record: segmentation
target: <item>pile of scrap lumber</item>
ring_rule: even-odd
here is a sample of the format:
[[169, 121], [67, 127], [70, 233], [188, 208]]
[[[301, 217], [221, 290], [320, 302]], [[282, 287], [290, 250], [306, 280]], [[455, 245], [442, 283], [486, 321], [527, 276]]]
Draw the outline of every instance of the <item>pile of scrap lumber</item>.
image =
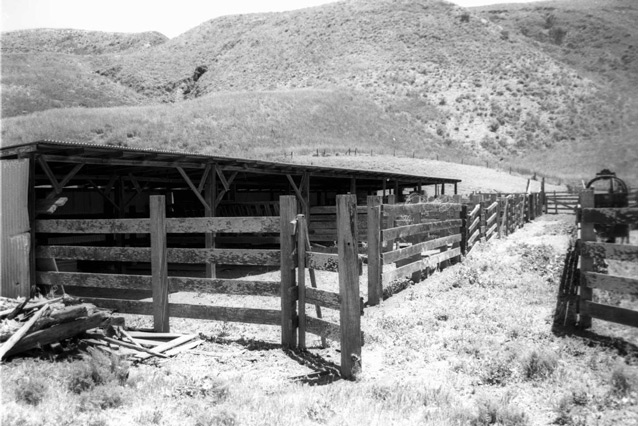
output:
[[94, 305], [69, 296], [51, 299], [23, 300], [0, 298], [0, 360], [36, 348], [46, 349], [48, 345], [56, 345], [67, 339], [79, 337], [83, 344], [94, 346], [107, 352], [131, 358], [135, 361], [140, 361], [153, 357], [166, 358], [195, 347], [203, 342], [197, 334], [184, 335], [173, 333], [155, 333], [151, 331], [127, 331], [124, 326], [124, 319], [112, 316], [112, 311], [98, 308]]
[[62, 341], [76, 336], [88, 330], [98, 328], [106, 328], [125, 324], [123, 318], [111, 317], [111, 311], [100, 309], [90, 303], [83, 303], [79, 300], [66, 296], [52, 299], [41, 298], [33, 300], [27, 299], [22, 301], [3, 298], [0, 302], [0, 332], [0, 360], [13, 355], [37, 348], [43, 348], [49, 345], [54, 345]]

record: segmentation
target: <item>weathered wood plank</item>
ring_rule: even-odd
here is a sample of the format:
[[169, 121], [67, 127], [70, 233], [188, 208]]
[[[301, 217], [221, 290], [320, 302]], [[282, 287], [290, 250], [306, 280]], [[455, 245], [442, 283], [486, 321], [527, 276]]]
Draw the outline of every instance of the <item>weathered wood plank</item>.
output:
[[[306, 273], [306, 253], [307, 245], [305, 240], [308, 233], [306, 218], [303, 214], [297, 215], [297, 270], [298, 310], [298, 347], [304, 351], [306, 348], [306, 311], [305, 307], [306, 301], [306, 287], [305, 283]], [[289, 175], [291, 181], [292, 179]]]
[[468, 245], [473, 245], [473, 244], [480, 236], [480, 230], [477, 229], [468, 239]]
[[397, 215], [409, 215], [434, 211], [443, 212], [458, 212], [460, 213], [462, 205], [455, 203], [422, 203], [420, 204], [384, 204], [383, 209], [384, 213], [391, 213]]
[[36, 283], [39, 285], [58, 285], [84, 287], [93, 287], [117, 289], [140, 290], [151, 290], [152, 277], [141, 275], [107, 274], [84, 273], [66, 272], [36, 272]]
[[[594, 270], [594, 259], [586, 255], [580, 255], [580, 272], [581, 270], [579, 293], [579, 306], [584, 302], [591, 301], [593, 296], [593, 290], [586, 285], [585, 273], [590, 272]], [[596, 241], [596, 237], [594, 225], [591, 221], [581, 221], [580, 240], [584, 242], [589, 241]], [[592, 209], [595, 205], [595, 199], [593, 190], [580, 192], [579, 200], [581, 207], [587, 209]], [[579, 326], [584, 329], [591, 328], [592, 317], [582, 310], [580, 311]]]
[[167, 254], [166, 215], [165, 208], [166, 210], [165, 197], [162, 195], [150, 196], [150, 224], [151, 256], [152, 284], [154, 331], [159, 332], [170, 332], [168, 304], [168, 271]]
[[35, 223], [35, 231], [39, 233], [59, 233], [82, 234], [95, 234], [99, 233], [112, 234], [137, 233], [149, 233], [150, 225], [150, 219], [101, 219], [87, 220], [79, 219], [69, 220], [54, 219], [50, 220], [37, 220]]
[[306, 331], [321, 337], [329, 339], [334, 341], [339, 342], [341, 337], [341, 330], [339, 325], [320, 319], [312, 317], [306, 317]]
[[312, 304], [317, 305], [328, 308], [333, 309], [339, 310], [341, 305], [341, 298], [340, 294], [328, 291], [315, 288], [306, 287], [305, 300], [306, 304]]
[[638, 311], [635, 311], [623, 308], [610, 306], [582, 300], [580, 302], [580, 310], [581, 314], [586, 315], [591, 318], [595, 318], [607, 321], [634, 327], [638, 327]]
[[476, 204], [472, 210], [468, 215], [468, 218], [471, 218], [478, 214], [480, 211], [480, 204]]
[[[315, 206], [310, 208], [311, 218], [313, 215], [330, 214], [335, 215], [335, 219], [337, 210], [336, 206]], [[366, 214], [367, 210], [366, 206], [357, 206], [357, 214], [361, 215], [362, 214]]]
[[442, 237], [403, 248], [391, 252], [383, 253], [382, 258], [383, 264], [395, 263], [400, 260], [406, 259], [418, 254], [420, 254], [426, 251], [433, 250], [446, 245], [456, 243], [461, 241], [462, 237], [459, 233], [454, 235]]
[[280, 228], [279, 217], [199, 217], [197, 218], [170, 218], [166, 220], [167, 232], [172, 233], [203, 233], [207, 232], [224, 233], [280, 233]]
[[487, 216], [497, 209], [498, 205], [498, 202], [495, 202], [493, 203], [485, 209], [486, 213]]
[[442, 262], [461, 255], [461, 248], [453, 248], [453, 249], [437, 254], [428, 257], [421, 260], [383, 273], [383, 280], [384, 284], [391, 282], [400, 278], [407, 277], [413, 273], [428, 268], [435, 268]]
[[[170, 349], [175, 348], [192, 341], [199, 337], [196, 333], [191, 335], [183, 335], [155, 347], [154, 350], [158, 352], [168, 352]], [[137, 354], [136, 357], [140, 360], [144, 360], [150, 357], [152, 355], [143, 353], [141, 354]]]
[[273, 296], [278, 297], [280, 294], [280, 287], [281, 285], [279, 281], [261, 281], [243, 280], [221, 279], [192, 278], [188, 277], [169, 277], [169, 288], [171, 292], [176, 291], [196, 292], [210, 294], [225, 294], [244, 295], [267, 296]]
[[291, 290], [296, 287], [295, 266], [294, 252], [295, 246], [295, 228], [294, 223], [297, 213], [297, 202], [295, 196], [280, 196], [280, 242], [281, 253], [280, 257], [281, 285], [280, 295], [281, 301], [281, 315], [279, 319], [281, 326], [281, 343], [284, 348], [294, 348], [297, 343], [295, 322], [297, 314], [296, 309], [296, 301], [291, 294]]
[[168, 262], [173, 263], [198, 264], [211, 263], [231, 265], [259, 265], [274, 266], [280, 264], [280, 250], [254, 250], [232, 249], [214, 249], [172, 248], [167, 249]]
[[494, 213], [486, 219], [486, 225], [490, 226], [489, 225], [497, 222], [497, 213]]
[[497, 229], [498, 225], [496, 222], [486, 233], [486, 238], [490, 238], [494, 234]]
[[475, 218], [471, 225], [468, 228], [468, 232], [471, 233], [475, 231], [478, 227], [480, 224], [480, 217], [476, 217], [478, 218]]
[[136, 262], [150, 262], [151, 258], [151, 252], [150, 248], [98, 247], [60, 246], [38, 246], [36, 249], [36, 258], [46, 258], [82, 260]]
[[341, 296], [340, 321], [341, 329], [341, 364], [340, 368], [342, 376], [347, 379], [355, 379], [361, 369], [361, 352], [362, 342], [361, 335], [360, 314], [361, 308], [360, 303], [357, 230], [356, 211], [356, 195], [350, 194], [348, 195], [337, 195], [337, 222], [339, 226], [338, 252], [339, 256], [339, 292]]
[[593, 242], [590, 241], [581, 243], [580, 246], [581, 254], [591, 257], [600, 261], [604, 259], [633, 262], [638, 262], [638, 246]]
[[611, 291], [621, 292], [627, 294], [638, 295], [638, 279], [591, 272], [585, 272], [584, 275], [586, 281], [586, 285], [591, 288], [596, 288]]
[[382, 224], [381, 209], [382, 197], [376, 196], [368, 196], [367, 201], [367, 236], [368, 274], [368, 302], [370, 306], [378, 305], [382, 299], [382, 285], [381, 276], [383, 268], [381, 257], [382, 250], [381, 241], [381, 232]]
[[625, 208], [582, 208], [582, 220], [585, 222], [590, 222], [598, 224], [638, 224], [638, 208], [631, 208], [627, 207]]
[[447, 220], [402, 226], [382, 230], [382, 237], [383, 241], [387, 241], [395, 239], [423, 233], [448, 229], [458, 228], [462, 226], [462, 220], [458, 219], [451, 219]]

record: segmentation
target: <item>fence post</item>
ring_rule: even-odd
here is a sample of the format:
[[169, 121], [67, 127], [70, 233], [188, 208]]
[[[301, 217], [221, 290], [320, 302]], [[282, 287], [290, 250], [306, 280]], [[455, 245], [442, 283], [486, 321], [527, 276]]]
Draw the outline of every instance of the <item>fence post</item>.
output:
[[467, 244], [468, 246], [468, 241], [469, 237], [468, 233], [467, 204], [462, 204], [461, 209], [460, 217], [462, 221], [461, 230], [461, 251], [463, 256], [466, 256], [468, 249]]
[[377, 196], [368, 196], [367, 201], [367, 235], [368, 275], [368, 305], [373, 306], [378, 305], [382, 299], [382, 284], [381, 239], [381, 201], [381, 197]]
[[304, 215], [297, 215], [297, 275], [298, 297], [298, 340], [299, 342], [298, 347], [302, 350], [306, 348], [306, 341], [305, 336], [306, 326], [305, 307], [306, 309], [305, 286], [305, 271], [306, 243], [305, 239], [307, 234], [307, 223]]
[[166, 230], [165, 217], [166, 217], [165, 196], [161, 195], [150, 196], [149, 204], [150, 210], [151, 263], [154, 328], [155, 332], [169, 332], [168, 286]]
[[337, 213], [339, 269], [339, 283], [341, 300], [340, 319], [341, 341], [341, 375], [347, 379], [354, 379], [361, 368], [361, 332], [360, 321], [361, 309], [359, 291], [358, 257], [357, 242], [357, 224], [356, 195], [337, 195]]
[[291, 348], [296, 346], [296, 336], [295, 332], [296, 324], [296, 301], [293, 297], [293, 290], [296, 284], [295, 275], [295, 261], [294, 257], [295, 241], [295, 222], [297, 211], [297, 201], [295, 196], [280, 196], [280, 222], [281, 276], [281, 300], [282, 328], [281, 332], [282, 346], [285, 348]]
[[[591, 315], [583, 314], [584, 302], [592, 300], [593, 292], [591, 288], [587, 287], [584, 274], [589, 271], [593, 271], [594, 261], [590, 256], [585, 255], [581, 255], [580, 264], [581, 277], [580, 278], [580, 287], [578, 307], [579, 317], [579, 327], [585, 329], [591, 327], [592, 321]], [[590, 222], [586, 222], [582, 219], [584, 216], [581, 209], [580, 219], [581, 218], [580, 240], [581, 244], [586, 241], [596, 241], [596, 237], [594, 229], [594, 224]], [[580, 192], [580, 205], [582, 209], [595, 207], [594, 196], [593, 190], [589, 190]]]

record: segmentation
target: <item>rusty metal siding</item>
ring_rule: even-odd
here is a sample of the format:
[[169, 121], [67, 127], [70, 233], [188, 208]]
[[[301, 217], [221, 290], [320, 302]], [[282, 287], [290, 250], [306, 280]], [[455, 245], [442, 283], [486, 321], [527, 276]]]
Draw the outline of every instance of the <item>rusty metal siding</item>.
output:
[[29, 257], [31, 242], [28, 205], [29, 183], [29, 159], [23, 160], [6, 160], [0, 161], [0, 295], [6, 297], [30, 296], [30, 274]]

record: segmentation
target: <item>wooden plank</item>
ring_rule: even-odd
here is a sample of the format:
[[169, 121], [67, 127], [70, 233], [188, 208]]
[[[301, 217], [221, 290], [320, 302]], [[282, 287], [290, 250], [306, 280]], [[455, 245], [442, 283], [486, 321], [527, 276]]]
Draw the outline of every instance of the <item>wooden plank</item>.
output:
[[361, 308], [360, 304], [357, 231], [356, 194], [337, 195], [337, 222], [339, 226], [338, 250], [339, 256], [339, 286], [341, 298], [340, 320], [341, 336], [340, 342], [341, 350], [341, 375], [347, 379], [355, 379], [361, 369], [361, 352], [362, 342], [361, 335], [360, 314]]
[[490, 226], [489, 225], [497, 222], [497, 213], [494, 213], [486, 219], [486, 225]]
[[475, 218], [471, 225], [468, 227], [468, 231], [470, 234], [475, 231], [478, 227], [480, 223], [480, 217], [476, 217], [478, 218]]
[[591, 288], [595, 288], [623, 293], [627, 294], [638, 295], [638, 279], [591, 272], [585, 272], [584, 275], [586, 281], [586, 285]]
[[472, 246], [471, 245], [480, 237], [480, 230], [476, 230], [470, 237], [468, 240], [468, 245]]
[[[265, 281], [217, 279], [186, 277], [168, 277], [169, 287], [169, 292], [193, 292], [211, 294], [225, 294], [271, 296], [279, 296], [280, 286], [279, 281]], [[42, 285], [63, 285], [79, 287], [90, 287], [133, 290], [151, 290], [152, 276], [145, 275], [103, 274], [63, 272], [36, 272], [37, 284]]]
[[468, 218], [474, 217], [476, 215], [480, 212], [480, 204], [476, 204], [474, 208], [472, 210], [468, 215]]
[[485, 209], [486, 213], [487, 216], [496, 210], [498, 206], [498, 202], [495, 202], [490, 205], [490, 206]]
[[296, 310], [296, 300], [292, 298], [291, 290], [295, 288], [296, 284], [294, 252], [295, 248], [295, 226], [293, 223], [297, 214], [297, 202], [295, 196], [280, 196], [280, 228], [281, 254], [280, 259], [281, 281], [281, 288], [280, 292], [281, 302], [281, 314], [280, 318], [281, 328], [281, 339], [283, 348], [291, 348], [295, 347], [297, 342], [295, 330]]
[[166, 220], [167, 232], [172, 233], [204, 233], [208, 232], [223, 233], [280, 233], [280, 225], [278, 217], [274, 216], [272, 217], [218, 217], [184, 218], [170, 218]]
[[341, 305], [341, 298], [340, 294], [324, 290], [313, 288], [306, 287], [305, 292], [305, 303], [310, 304], [322, 306], [327, 308], [339, 310]]
[[[337, 210], [336, 206], [315, 206], [310, 208], [310, 212], [312, 216], [319, 214], [331, 214], [336, 215]], [[367, 206], [358, 206], [356, 210], [357, 210], [357, 214], [365, 214], [367, 211]]]
[[383, 279], [384, 284], [388, 283], [401, 278], [410, 276], [413, 272], [421, 271], [427, 268], [435, 268], [442, 262], [461, 255], [461, 248], [453, 248], [453, 249], [437, 254], [428, 257], [416, 262], [391, 270], [384, 272]]
[[378, 305], [382, 299], [382, 282], [381, 277], [383, 268], [383, 264], [381, 260], [382, 247], [381, 242], [381, 230], [382, 226], [381, 215], [381, 208], [382, 198], [378, 196], [368, 196], [367, 201], [367, 237], [368, 275], [368, 304], [372, 306]]
[[305, 215], [297, 215], [297, 277], [298, 299], [298, 333], [299, 337], [298, 342], [298, 347], [303, 350], [306, 349], [306, 305], [306, 287], [305, 283], [306, 267], [306, 245], [307, 225]]
[[455, 203], [421, 203], [419, 204], [384, 204], [384, 213], [391, 213], [397, 215], [409, 215], [434, 211], [457, 212], [461, 212], [461, 204]]
[[633, 262], [638, 262], [638, 246], [606, 243], [602, 243], [589, 241], [581, 243], [579, 249], [580, 247], [581, 254], [591, 257], [600, 261], [604, 259]]
[[90, 260], [101, 261], [151, 262], [151, 252], [150, 248], [98, 247], [62, 246], [38, 246], [36, 249], [36, 258], [55, 259]]
[[497, 229], [498, 225], [496, 222], [486, 233], [486, 237], [489, 239], [495, 232]]
[[[269, 309], [259, 309], [201, 305], [168, 303], [170, 317], [221, 321], [271, 325], [279, 325], [281, 321], [281, 311]], [[92, 298], [82, 298], [82, 300], [100, 307], [123, 313], [127, 313], [141, 315], [153, 315], [153, 306], [152, 302], [118, 299]]]
[[[199, 337], [196, 333], [191, 335], [186, 335], [178, 337], [172, 340], [161, 345], [155, 347], [154, 350], [158, 352], [167, 352], [172, 349], [192, 341]], [[140, 360], [144, 360], [152, 356], [149, 354], [137, 354], [136, 357]]]
[[458, 219], [449, 219], [447, 220], [402, 226], [386, 229], [382, 231], [382, 240], [386, 241], [418, 234], [428, 232], [443, 230], [447, 229], [458, 228], [462, 226], [462, 220]]
[[150, 222], [151, 256], [152, 283], [153, 305], [154, 329], [157, 332], [169, 332], [168, 287], [167, 241], [165, 220], [166, 216], [165, 207], [165, 196], [150, 196]]
[[610, 306], [581, 300], [580, 305], [580, 311], [582, 315], [620, 324], [634, 327], [638, 327], [638, 311], [635, 311], [623, 308]]
[[341, 329], [339, 325], [320, 319], [312, 317], [307, 317], [306, 322], [306, 331], [321, 337], [329, 339], [334, 341], [339, 342], [341, 338]]
[[149, 233], [149, 219], [100, 219], [90, 220], [76, 219], [74, 220], [37, 220], [35, 223], [35, 230], [39, 233], [60, 233], [83, 234], [95, 234], [99, 233], [112, 234], [137, 233]]
[[384, 253], [382, 256], [382, 260], [383, 264], [397, 263], [397, 261], [412, 257], [412, 256], [450, 244], [456, 243], [461, 241], [462, 237], [459, 233], [454, 235], [447, 236], [420, 243], [390, 252]]
[[582, 212], [582, 221], [586, 222], [590, 222], [598, 224], [638, 224], [638, 208], [631, 208], [627, 207], [623, 208], [588, 208], [583, 205]]
[[261, 265], [272, 266], [279, 265], [281, 252], [278, 250], [255, 250], [233, 249], [207, 249], [203, 248], [199, 249], [189, 248], [171, 248], [167, 250], [168, 262], [173, 263], [196, 264], [212, 263], [230, 265]]
[[[594, 259], [586, 255], [581, 255], [580, 260], [580, 270], [581, 272], [579, 294], [579, 306], [582, 306], [582, 302], [591, 301], [593, 296], [592, 289], [586, 285], [586, 280], [585, 273], [594, 270]], [[590, 221], [586, 221], [581, 219], [580, 240], [585, 242], [590, 241], [596, 241], [596, 236], [594, 228], [594, 224]], [[582, 208], [587, 209], [591, 208], [595, 206], [594, 190], [580, 192], [580, 204]], [[591, 327], [591, 316], [584, 311], [580, 311], [579, 326], [585, 329]]]

